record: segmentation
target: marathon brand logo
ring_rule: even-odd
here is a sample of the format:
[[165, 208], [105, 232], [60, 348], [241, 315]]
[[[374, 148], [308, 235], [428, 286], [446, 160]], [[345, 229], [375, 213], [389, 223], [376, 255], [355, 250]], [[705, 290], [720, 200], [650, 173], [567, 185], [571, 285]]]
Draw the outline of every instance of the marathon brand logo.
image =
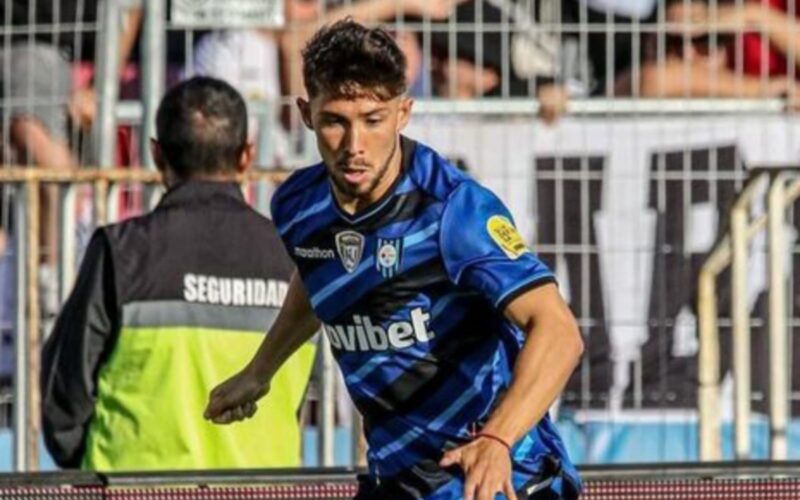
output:
[[307, 248], [295, 247], [294, 252], [295, 256], [301, 258], [319, 260], [329, 260], [335, 258], [335, 253], [333, 249], [327, 249], [316, 247]]
[[324, 325], [324, 329], [333, 348], [349, 352], [384, 351], [391, 349], [403, 349], [411, 346], [416, 343], [427, 343], [435, 337], [435, 333], [427, 328], [431, 315], [419, 307], [410, 311], [410, 317], [408, 321], [398, 321], [390, 323], [384, 327], [373, 323], [370, 317], [363, 315], [352, 315], [352, 324], [340, 325]]
[[210, 276], [189, 273], [184, 275], [183, 281], [184, 285], [183, 295], [187, 302], [236, 306], [281, 307], [288, 291], [288, 283], [284, 281], [249, 278], [233, 278]]

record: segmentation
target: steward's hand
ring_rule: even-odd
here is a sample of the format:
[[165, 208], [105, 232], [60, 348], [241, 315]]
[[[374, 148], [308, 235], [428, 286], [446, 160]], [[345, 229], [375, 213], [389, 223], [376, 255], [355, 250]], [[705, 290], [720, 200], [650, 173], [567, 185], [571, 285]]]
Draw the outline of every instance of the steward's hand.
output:
[[269, 382], [262, 382], [252, 371], [249, 366], [247, 367], [212, 390], [209, 396], [209, 402], [204, 413], [204, 418], [218, 424], [226, 424], [252, 417], [257, 409], [256, 402], [269, 392]]
[[499, 442], [479, 436], [471, 442], [462, 446], [446, 452], [439, 464], [443, 467], [448, 467], [454, 465], [459, 465], [465, 473], [464, 500], [494, 500], [496, 493], [503, 493], [508, 500], [517, 500], [511, 478], [512, 468], [509, 450]]

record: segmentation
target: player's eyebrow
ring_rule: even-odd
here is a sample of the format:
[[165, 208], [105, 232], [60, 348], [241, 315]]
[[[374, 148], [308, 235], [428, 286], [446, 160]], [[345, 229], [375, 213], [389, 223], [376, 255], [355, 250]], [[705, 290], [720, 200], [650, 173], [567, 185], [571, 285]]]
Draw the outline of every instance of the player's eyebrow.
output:
[[329, 118], [342, 119], [346, 119], [346, 117], [342, 114], [331, 111], [326, 111], [322, 110], [324, 111], [320, 111], [320, 116], [324, 118], [331, 119]]
[[380, 106], [361, 113], [361, 116], [366, 117], [382, 114], [386, 113], [388, 111], [388, 107], [386, 106]]

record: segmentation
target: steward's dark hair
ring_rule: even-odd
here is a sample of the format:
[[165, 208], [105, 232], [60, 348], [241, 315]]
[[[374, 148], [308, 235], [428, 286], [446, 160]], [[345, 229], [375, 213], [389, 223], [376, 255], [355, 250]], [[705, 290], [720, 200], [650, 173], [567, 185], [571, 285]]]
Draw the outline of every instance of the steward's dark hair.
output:
[[406, 91], [405, 73], [407, 64], [405, 56], [391, 36], [382, 28], [368, 28], [354, 21], [350, 17], [319, 29], [303, 50], [303, 72], [305, 87], [311, 99], [323, 93], [338, 97], [354, 97], [366, 95], [385, 100], [392, 99]]
[[177, 85], [168, 91], [160, 103], [156, 118], [157, 139], [168, 164], [179, 177], [188, 178], [198, 174], [210, 174], [233, 170], [237, 165], [247, 142], [247, 111], [243, 97], [230, 85], [223, 81], [207, 77], [195, 77]]

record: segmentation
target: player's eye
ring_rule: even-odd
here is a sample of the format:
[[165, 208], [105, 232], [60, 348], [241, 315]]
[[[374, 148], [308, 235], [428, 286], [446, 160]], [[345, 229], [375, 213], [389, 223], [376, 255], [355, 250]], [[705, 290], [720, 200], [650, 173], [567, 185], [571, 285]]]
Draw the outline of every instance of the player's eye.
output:
[[324, 116], [321, 118], [321, 122], [323, 126], [341, 125], [343, 121], [340, 117], [334, 116]]
[[379, 124], [383, 121], [383, 117], [377, 117], [371, 116], [373, 117], [369, 117], [366, 119], [366, 123], [370, 126], [374, 126]]

